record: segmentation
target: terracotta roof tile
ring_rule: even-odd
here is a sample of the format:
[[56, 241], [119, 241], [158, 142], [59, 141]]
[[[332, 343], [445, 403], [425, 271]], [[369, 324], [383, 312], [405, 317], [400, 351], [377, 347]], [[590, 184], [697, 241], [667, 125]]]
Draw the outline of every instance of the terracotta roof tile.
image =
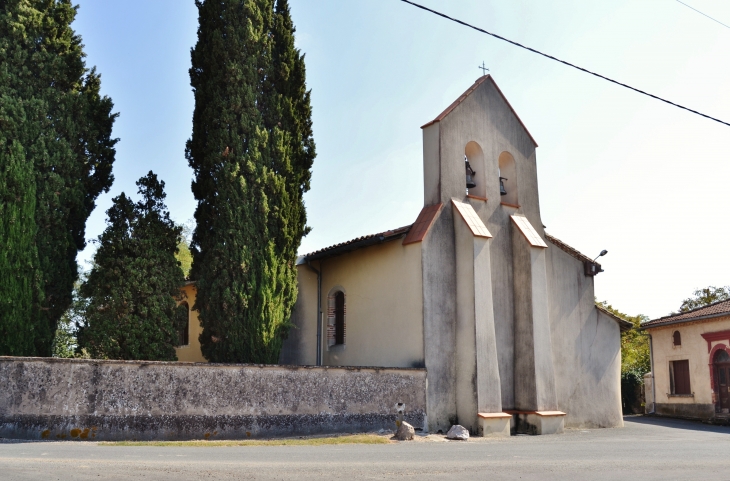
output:
[[402, 244], [406, 245], [423, 241], [427, 233], [434, 221], [437, 215], [442, 207], [441, 203], [423, 207], [416, 221], [411, 228]]
[[[567, 244], [551, 235], [546, 232], [545, 235], [548, 241], [568, 254], [579, 260], [583, 262], [593, 262], [593, 260]], [[599, 270], [601, 269], [601, 265], [598, 263], [594, 263], [598, 266]]]
[[538, 146], [535, 140], [529, 132], [524, 124], [519, 117], [495, 82], [491, 75], [484, 75], [475, 81], [475, 83], [433, 120], [423, 125], [422, 129], [442, 120], [450, 113], [485, 81], [489, 79], [514, 115], [536, 147]]
[[630, 330], [635, 326], [632, 323], [616, 315], [615, 314], [599, 305], [596, 304], [596, 309], [608, 316], [618, 323], [620, 328], [620, 331], [623, 332]]
[[382, 232], [359, 237], [354, 239], [333, 245], [301, 256], [301, 261], [304, 262], [321, 259], [352, 251], [361, 248], [393, 240], [400, 238], [408, 233], [412, 226], [411, 224], [403, 227]]
[[730, 316], [730, 300], [724, 300], [685, 312], [670, 315], [660, 318], [648, 321], [641, 325], [642, 329], [650, 327], [654, 327], [681, 322], [687, 322], [715, 317], [720, 317], [725, 315]]

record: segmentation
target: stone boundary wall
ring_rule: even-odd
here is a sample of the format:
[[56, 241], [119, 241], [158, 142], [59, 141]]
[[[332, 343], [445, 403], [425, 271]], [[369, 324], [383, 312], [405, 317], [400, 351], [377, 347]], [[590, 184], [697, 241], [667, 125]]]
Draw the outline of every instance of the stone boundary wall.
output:
[[381, 429], [395, 429], [395, 406], [398, 401], [406, 404], [406, 420], [417, 428], [425, 425], [426, 370], [393, 368], [280, 366], [260, 365], [87, 360], [44, 358], [0, 357], [0, 437], [31, 439], [139, 440], [230, 439], [346, 432], [362, 432]]

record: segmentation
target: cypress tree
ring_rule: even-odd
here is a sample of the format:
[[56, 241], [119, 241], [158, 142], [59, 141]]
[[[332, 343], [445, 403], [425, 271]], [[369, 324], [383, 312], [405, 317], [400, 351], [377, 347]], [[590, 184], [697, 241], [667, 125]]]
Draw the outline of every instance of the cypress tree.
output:
[[20, 131], [26, 124], [22, 104], [3, 91], [0, 95], [0, 238], [3, 246], [0, 250], [0, 355], [26, 355], [34, 352], [32, 319], [41, 297], [39, 278], [37, 250], [35, 246], [36, 229], [35, 218], [35, 181], [32, 163], [27, 160], [24, 149], [17, 139], [21, 137]]
[[[34, 239], [23, 258], [34, 258], [34, 285], [39, 286], [41, 293], [36, 299], [31, 310], [4, 315], [1, 324], [8, 326], [26, 325], [23, 332], [30, 333], [21, 350], [12, 350], [17, 354], [50, 356], [58, 320], [71, 303], [73, 284], [77, 277], [76, 255], [85, 245], [85, 223], [100, 193], [108, 191], [113, 179], [111, 172], [116, 140], [111, 138], [112, 127], [116, 114], [111, 113], [112, 101], [100, 95], [100, 77], [95, 71], [86, 69], [81, 38], [70, 28], [77, 11], [68, 0], [6, 0], [0, 4], [0, 83], [4, 104], [16, 103], [24, 113], [24, 124], [13, 138], [18, 154], [22, 150], [33, 185], [26, 183], [24, 199], [33, 192]], [[5, 271], [6, 266], [1, 265], [0, 277], [5, 278], [16, 271]], [[11, 291], [6, 292], [4, 285], [0, 297], [8, 297]], [[13, 239], [2, 237], [0, 242], [13, 243]]]
[[287, 2], [267, 0], [196, 1], [199, 12], [198, 42], [192, 51], [191, 83], [196, 94], [192, 136], [187, 145], [186, 155], [195, 175], [192, 188], [198, 203], [195, 215], [197, 225], [192, 242], [193, 262], [191, 277], [197, 281], [197, 308], [203, 329], [200, 339], [204, 357], [213, 362], [276, 363], [289, 327], [289, 317], [296, 298], [296, 251], [307, 228], [302, 195], [309, 188], [310, 170], [314, 156], [309, 95], [306, 89], [303, 57], [293, 46], [294, 31]]
[[86, 349], [95, 358], [138, 360], [177, 360], [174, 348], [178, 343], [178, 332], [181, 328], [176, 301], [180, 299], [184, 276], [175, 255], [182, 229], [171, 220], [165, 204], [164, 182], [158, 181], [156, 175], [151, 172], [137, 182], [142, 199], [135, 203], [123, 193], [113, 199], [113, 205], [108, 211], [107, 227], [99, 238], [93, 267], [80, 292], [88, 301], [84, 314], [85, 324], [79, 330], [79, 346]]

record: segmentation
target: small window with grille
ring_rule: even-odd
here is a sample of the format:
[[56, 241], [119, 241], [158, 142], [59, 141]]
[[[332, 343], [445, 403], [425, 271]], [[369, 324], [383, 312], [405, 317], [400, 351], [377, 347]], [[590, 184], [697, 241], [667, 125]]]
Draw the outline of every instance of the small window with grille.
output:
[[673, 345], [676, 346], [681, 346], [681, 336], [679, 331], [674, 331], [673, 336]]
[[346, 344], [346, 296], [342, 289], [337, 288], [328, 297], [327, 344], [328, 348], [338, 345], [343, 346]]

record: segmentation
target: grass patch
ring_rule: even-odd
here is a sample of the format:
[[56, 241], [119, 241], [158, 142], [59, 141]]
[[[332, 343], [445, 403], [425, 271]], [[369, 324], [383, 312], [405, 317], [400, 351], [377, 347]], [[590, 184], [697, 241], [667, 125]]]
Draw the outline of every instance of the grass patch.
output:
[[328, 445], [351, 444], [388, 444], [391, 442], [387, 437], [370, 434], [361, 434], [357, 435], [351, 435], [328, 437], [290, 438], [273, 439], [261, 440], [257, 439], [237, 440], [203, 440], [181, 441], [121, 441], [99, 442], [100, 445], [107, 446], [182, 447], [222, 447], [245, 446], [313, 446]]

